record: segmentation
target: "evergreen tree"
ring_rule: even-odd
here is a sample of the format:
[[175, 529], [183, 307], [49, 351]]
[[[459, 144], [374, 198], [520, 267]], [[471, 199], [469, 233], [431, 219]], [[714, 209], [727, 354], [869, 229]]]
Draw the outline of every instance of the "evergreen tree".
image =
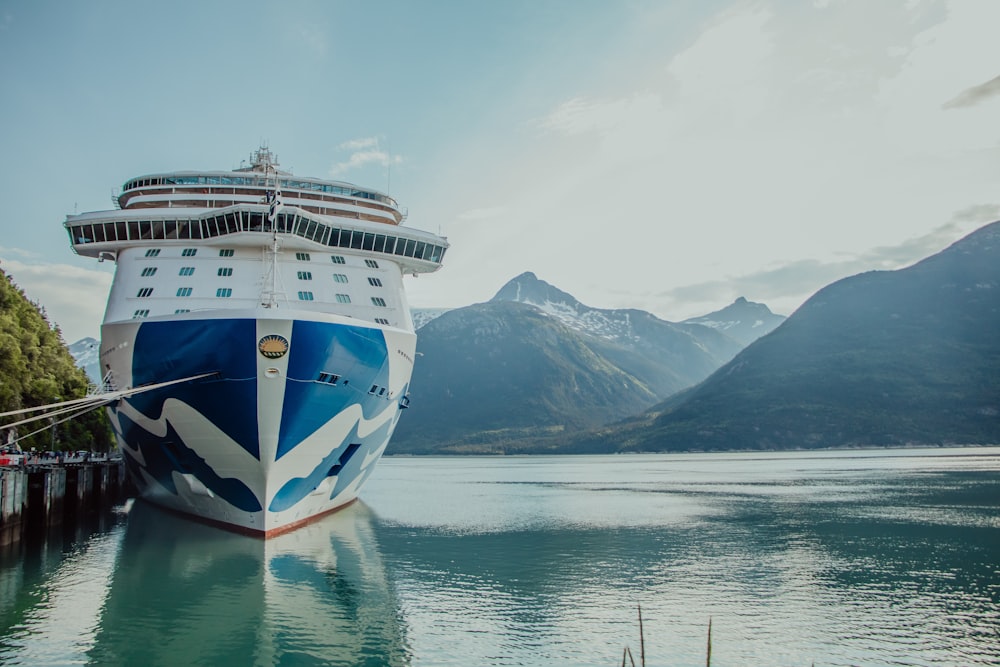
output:
[[[85, 397], [89, 384], [85, 371], [77, 367], [64, 342], [59, 328], [50, 325], [42, 308], [29, 300], [4, 271], [0, 268], [0, 412], [44, 405]], [[19, 441], [21, 449], [49, 450], [55, 441], [56, 450], [107, 450], [112, 441], [107, 418], [102, 408], [57, 425], [54, 431], [45, 431]], [[40, 421], [18, 427], [20, 435], [42, 428], [46, 422]]]

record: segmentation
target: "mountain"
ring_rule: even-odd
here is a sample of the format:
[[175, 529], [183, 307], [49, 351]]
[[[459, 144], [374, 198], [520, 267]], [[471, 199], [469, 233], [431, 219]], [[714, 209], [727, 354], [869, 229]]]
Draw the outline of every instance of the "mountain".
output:
[[427, 323], [445, 313], [451, 309], [443, 308], [417, 308], [411, 310], [411, 317], [413, 321], [414, 329], [418, 330]]
[[734, 303], [718, 311], [702, 316], [684, 320], [683, 324], [697, 324], [715, 329], [722, 332], [738, 341], [741, 345], [746, 346], [775, 329], [786, 319], [783, 315], [773, 314], [765, 304], [751, 302], [740, 296]]
[[572, 451], [799, 448], [875, 445], [1000, 443], [1000, 221], [974, 232], [943, 251], [905, 269], [864, 273], [834, 283], [819, 291], [772, 333], [756, 341], [698, 386], [667, 400], [641, 417], [594, 433], [566, 445]]
[[100, 371], [99, 348], [99, 341], [91, 337], [86, 337], [75, 342], [68, 346], [68, 350], [70, 354], [75, 360], [76, 366], [84, 370], [90, 380], [94, 384], [100, 384], [102, 377]]
[[658, 397], [649, 387], [611, 362], [588, 339], [530, 305], [510, 302], [489, 302], [452, 310], [427, 323], [420, 331], [415, 368], [410, 389], [412, 407], [401, 418], [391, 445], [391, 453], [475, 453], [509, 452], [558, 433], [593, 427], [640, 411], [656, 402]]
[[590, 337], [609, 359], [650, 386], [659, 396], [664, 397], [701, 380], [734, 356], [743, 346], [732, 338], [716, 330], [696, 324], [672, 323], [658, 318], [648, 312], [635, 309], [600, 309], [586, 306], [567, 293], [536, 277], [534, 273], [526, 272], [514, 278], [501, 288], [493, 298], [493, 302], [510, 301], [532, 305], [572, 330]]
[[419, 332], [416, 363], [410, 389], [413, 409], [403, 416], [393, 440], [392, 453], [477, 452], [544, 450], [567, 434], [591, 428], [638, 413], [674, 392], [699, 382], [740, 350], [740, 343], [714, 329], [696, 324], [673, 324], [640, 310], [604, 310], [591, 308], [528, 272], [505, 284], [491, 301], [445, 312], [422, 326]]

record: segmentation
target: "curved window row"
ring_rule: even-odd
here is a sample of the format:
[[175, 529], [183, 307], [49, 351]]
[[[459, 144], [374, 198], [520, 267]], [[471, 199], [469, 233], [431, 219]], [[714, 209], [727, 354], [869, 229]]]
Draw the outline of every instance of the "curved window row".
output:
[[[262, 176], [166, 176], [133, 180], [126, 182], [122, 189], [128, 191], [136, 188], [163, 185], [211, 185], [234, 186], [252, 186], [273, 189], [274, 182]], [[387, 195], [348, 186], [286, 178], [281, 178], [278, 187], [299, 190], [304, 190], [336, 194], [377, 201], [398, 208], [397, 202]]]
[[[129, 241], [205, 239], [240, 232], [274, 232], [292, 234], [326, 246], [355, 249], [440, 263], [443, 259], [447, 247], [392, 235], [334, 227], [305, 216], [292, 213], [278, 213], [273, 224], [263, 212], [236, 211], [187, 220], [121, 221], [90, 224], [75, 224], [68, 227], [71, 241], [74, 245], [105, 242]], [[197, 250], [187, 249], [183, 256], [193, 256]], [[369, 266], [378, 267], [374, 260], [366, 260]]]

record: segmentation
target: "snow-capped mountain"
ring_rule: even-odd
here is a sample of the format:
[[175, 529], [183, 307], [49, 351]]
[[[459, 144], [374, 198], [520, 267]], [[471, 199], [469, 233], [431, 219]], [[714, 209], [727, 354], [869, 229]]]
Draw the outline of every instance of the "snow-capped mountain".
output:
[[85, 371], [89, 379], [95, 384], [99, 384], [101, 380], [99, 353], [99, 341], [91, 337], [86, 337], [75, 342], [68, 346], [68, 350], [75, 360], [77, 366]]
[[417, 330], [429, 322], [450, 310], [447, 308], [411, 308], [411, 316], [413, 321], [414, 329]]
[[765, 304], [752, 302], [743, 297], [739, 297], [734, 303], [718, 311], [702, 316], [683, 320], [684, 324], [697, 324], [713, 328], [726, 334], [746, 346], [775, 329], [785, 320], [785, 316], [774, 314]]

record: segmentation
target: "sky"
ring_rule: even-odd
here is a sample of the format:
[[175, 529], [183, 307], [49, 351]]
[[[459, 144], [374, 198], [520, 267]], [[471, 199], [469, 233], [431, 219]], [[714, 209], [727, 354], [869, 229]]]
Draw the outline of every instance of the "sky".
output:
[[364, 1], [71, 2], [0, 0], [0, 191], [4, 204], [0, 266], [59, 325], [67, 342], [98, 335], [114, 265], [74, 255], [63, 226], [66, 214], [107, 209], [127, 178], [172, 170], [235, 169], [264, 141], [293, 174], [348, 181], [390, 192], [409, 213], [406, 225], [442, 234], [452, 244], [440, 272], [406, 280], [411, 306], [450, 308], [488, 300], [510, 279], [527, 270], [596, 308], [641, 308], [673, 322], [708, 313], [742, 296], [788, 315], [825, 284], [865, 271], [903, 268], [1000, 217], [1000, 6], [995, 0], [642, 0]]

